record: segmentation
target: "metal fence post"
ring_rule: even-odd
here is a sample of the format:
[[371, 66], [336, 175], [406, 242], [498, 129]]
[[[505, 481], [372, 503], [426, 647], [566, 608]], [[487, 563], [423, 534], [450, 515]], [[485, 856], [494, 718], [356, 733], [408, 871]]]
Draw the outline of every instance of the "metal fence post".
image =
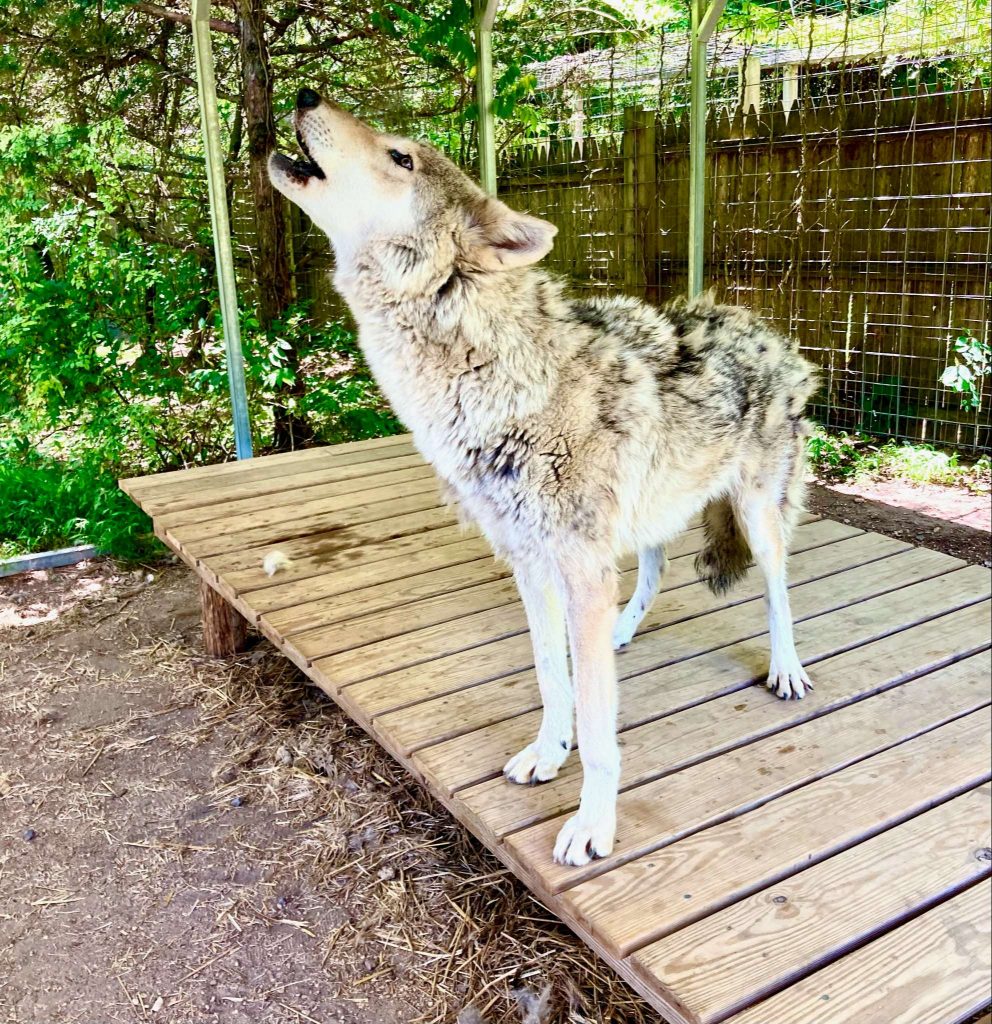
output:
[[492, 31], [498, 0], [474, 0], [476, 57], [476, 101], [478, 116], [479, 175], [482, 186], [490, 195], [495, 195], [497, 190], [497, 180], [493, 104]]
[[217, 273], [237, 458], [252, 458], [252, 447], [240, 330], [233, 256], [227, 207], [223, 158], [220, 146], [220, 132], [213, 58], [209, 24], [210, 0], [191, 0], [191, 26], [194, 44], [198, 93], [207, 177], [209, 204]]
[[727, 0], [712, 0], [706, 7], [706, 0], [692, 0], [691, 9], [690, 76], [690, 150], [689, 175], [688, 272], [687, 294], [691, 298], [700, 294], [703, 288], [705, 257], [705, 213], [706, 113], [706, 45], [725, 6]]

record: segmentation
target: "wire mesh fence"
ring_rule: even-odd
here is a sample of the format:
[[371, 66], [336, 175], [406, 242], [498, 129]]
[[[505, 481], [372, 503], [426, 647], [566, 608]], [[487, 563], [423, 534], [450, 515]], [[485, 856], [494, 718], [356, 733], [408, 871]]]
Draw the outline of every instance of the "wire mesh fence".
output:
[[[741, 27], [719, 30], [708, 44], [707, 281], [723, 300], [746, 304], [798, 338], [804, 353], [822, 367], [822, 384], [811, 412], [828, 427], [943, 444], [974, 452], [989, 445], [992, 378], [988, 378], [992, 308], [992, 111], [989, 6], [972, 0], [848, 0], [831, 7], [818, 0], [792, 0], [781, 7], [753, 7]], [[687, 273], [689, 36], [685, 23], [615, 35], [609, 47], [582, 31], [567, 9], [545, 26], [553, 57], [529, 61], [496, 31], [497, 61], [518, 63], [528, 78], [527, 117], [511, 116], [499, 123], [499, 192], [510, 205], [548, 218], [560, 228], [548, 265], [580, 291], [617, 290], [661, 303], [685, 291]], [[456, 109], [419, 124], [408, 103], [405, 130], [430, 137], [471, 168], [475, 135]], [[338, 313], [315, 242], [300, 224], [297, 255], [305, 255], [305, 288], [323, 316]]]

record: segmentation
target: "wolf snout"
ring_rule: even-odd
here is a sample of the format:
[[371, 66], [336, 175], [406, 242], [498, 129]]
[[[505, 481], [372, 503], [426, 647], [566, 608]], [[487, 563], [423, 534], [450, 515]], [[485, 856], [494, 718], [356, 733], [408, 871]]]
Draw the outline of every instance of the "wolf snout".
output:
[[314, 109], [319, 106], [322, 101], [320, 94], [314, 90], [309, 88], [302, 88], [297, 92], [296, 106], [298, 110], [309, 110]]

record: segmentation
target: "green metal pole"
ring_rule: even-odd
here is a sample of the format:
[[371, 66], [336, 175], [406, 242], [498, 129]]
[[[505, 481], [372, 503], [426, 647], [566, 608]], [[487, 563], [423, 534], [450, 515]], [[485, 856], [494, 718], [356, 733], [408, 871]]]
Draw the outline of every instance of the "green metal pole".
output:
[[703, 289], [705, 250], [704, 242], [705, 228], [706, 90], [706, 43], [699, 38], [699, 27], [702, 20], [705, 0], [691, 0], [690, 107], [689, 212], [688, 239], [688, 276], [687, 293], [690, 298], [699, 295]]
[[227, 205], [224, 165], [220, 142], [220, 130], [210, 29], [210, 0], [191, 0], [191, 19], [207, 179], [210, 214], [217, 272], [237, 457], [241, 459], [253, 457], [241, 340], [234, 265]]
[[701, 294], [704, 286], [705, 247], [706, 88], [706, 45], [725, 6], [727, 0], [712, 0], [708, 8], [705, 0], [691, 0], [690, 107], [689, 215], [688, 234], [688, 275], [687, 294], [691, 298]]
[[479, 176], [483, 188], [492, 195], [496, 195], [497, 185], [494, 116], [492, 108], [493, 95], [492, 31], [498, 0], [475, 0], [476, 84], [476, 101], [478, 116]]

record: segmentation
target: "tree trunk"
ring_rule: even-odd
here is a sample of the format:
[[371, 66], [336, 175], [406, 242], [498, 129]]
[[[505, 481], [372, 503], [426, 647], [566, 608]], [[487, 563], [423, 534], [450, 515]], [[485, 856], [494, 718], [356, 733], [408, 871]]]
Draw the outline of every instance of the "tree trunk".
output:
[[[247, 141], [251, 193], [255, 212], [256, 232], [255, 272], [260, 327], [268, 332], [276, 320], [286, 312], [294, 298], [284, 201], [269, 182], [267, 166], [269, 156], [276, 146], [272, 98], [272, 72], [265, 34], [265, 0], [236, 0], [237, 22], [242, 71], [242, 88], [245, 137]], [[313, 437], [305, 419], [290, 409], [287, 402], [277, 400], [274, 407], [274, 444], [280, 451], [294, 448]], [[299, 368], [299, 354], [294, 347], [285, 353], [296, 382], [287, 389], [286, 399], [300, 399], [306, 389]]]

